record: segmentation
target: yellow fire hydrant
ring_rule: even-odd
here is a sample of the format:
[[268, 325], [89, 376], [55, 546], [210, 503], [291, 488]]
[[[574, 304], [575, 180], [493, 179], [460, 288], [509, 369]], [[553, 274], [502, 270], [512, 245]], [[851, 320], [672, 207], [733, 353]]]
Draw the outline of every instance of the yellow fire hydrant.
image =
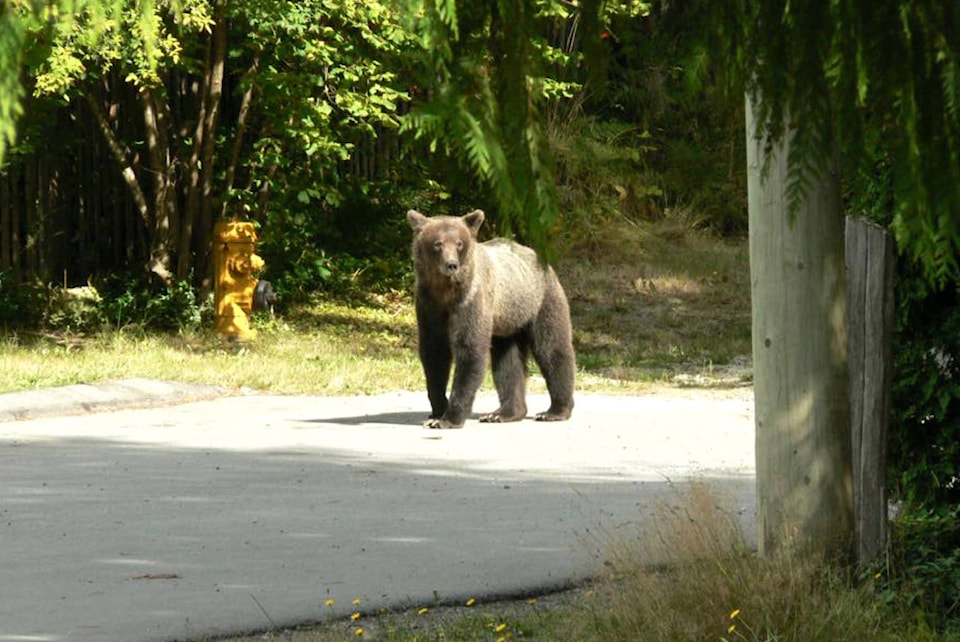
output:
[[243, 341], [255, 338], [256, 332], [250, 326], [248, 315], [253, 311], [254, 293], [258, 280], [254, 275], [265, 267], [263, 259], [255, 253], [256, 233], [253, 223], [226, 221], [214, 224], [214, 248], [216, 325], [218, 333]]

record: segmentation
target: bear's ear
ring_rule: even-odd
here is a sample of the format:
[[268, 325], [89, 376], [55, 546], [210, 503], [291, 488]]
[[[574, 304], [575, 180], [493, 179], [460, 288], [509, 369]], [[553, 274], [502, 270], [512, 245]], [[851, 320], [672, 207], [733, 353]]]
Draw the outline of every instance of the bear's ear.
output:
[[470, 230], [472, 236], [477, 237], [479, 229], [485, 219], [485, 213], [481, 210], [477, 209], [470, 213], [469, 213], [462, 217], [463, 222], [465, 223]]
[[406, 214], [408, 221], [413, 229], [418, 232], [428, 221], [430, 218], [415, 210], [411, 209]]

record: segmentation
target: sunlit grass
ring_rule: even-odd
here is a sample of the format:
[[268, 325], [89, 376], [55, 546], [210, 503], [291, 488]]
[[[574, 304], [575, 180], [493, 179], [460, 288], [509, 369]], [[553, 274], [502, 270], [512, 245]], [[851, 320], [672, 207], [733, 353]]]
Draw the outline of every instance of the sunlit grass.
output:
[[85, 337], [67, 336], [8, 335], [0, 343], [0, 358], [5, 366], [0, 372], [0, 392], [132, 377], [143, 377], [294, 394], [367, 394], [389, 389], [416, 389], [422, 385], [422, 376], [415, 348], [415, 326], [409, 310], [394, 311], [372, 308], [348, 309], [337, 303], [319, 302], [289, 321], [260, 318], [253, 323], [260, 333], [256, 340], [242, 344], [222, 340], [209, 330], [175, 335], [153, 334], [134, 329], [111, 331]]

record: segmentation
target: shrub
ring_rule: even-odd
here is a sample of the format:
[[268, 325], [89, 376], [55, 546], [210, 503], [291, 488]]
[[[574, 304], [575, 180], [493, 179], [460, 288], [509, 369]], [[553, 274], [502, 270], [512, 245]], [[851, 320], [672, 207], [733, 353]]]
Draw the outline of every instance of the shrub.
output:
[[195, 292], [186, 280], [165, 284], [135, 276], [127, 276], [107, 278], [101, 288], [103, 300], [101, 306], [103, 317], [106, 323], [117, 328], [132, 326], [168, 331], [193, 330], [201, 325], [202, 311]]
[[892, 522], [890, 556], [884, 569], [872, 569], [882, 590], [882, 596], [885, 601], [899, 606], [902, 611], [923, 617], [929, 627], [936, 630], [941, 640], [960, 640], [960, 508], [938, 510], [918, 510], [909, 506]]
[[0, 326], [21, 328], [28, 327], [38, 327], [42, 324], [49, 294], [49, 289], [39, 283], [16, 283], [4, 273], [0, 272]]
[[899, 497], [910, 504], [936, 509], [956, 508], [960, 502], [960, 371], [960, 295], [955, 285], [945, 288], [931, 288], [913, 266], [901, 260], [897, 284], [898, 315], [894, 338], [894, 372], [892, 386], [892, 410], [889, 454], [891, 486]]

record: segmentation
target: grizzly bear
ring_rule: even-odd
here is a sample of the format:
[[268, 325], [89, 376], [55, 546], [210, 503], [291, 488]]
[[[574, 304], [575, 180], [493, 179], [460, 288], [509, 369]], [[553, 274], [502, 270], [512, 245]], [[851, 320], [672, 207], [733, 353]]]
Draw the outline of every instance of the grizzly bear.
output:
[[[549, 409], [535, 416], [538, 421], [560, 421], [568, 419], [572, 413], [575, 366], [568, 301], [554, 270], [540, 263], [533, 249], [503, 238], [480, 243], [476, 239], [485, 215], [480, 209], [460, 217], [442, 216], [428, 217], [412, 209], [406, 215], [414, 231], [412, 251], [416, 281], [415, 306], [419, 338], [419, 352], [432, 411], [424, 426], [441, 429], [462, 428], [484, 377], [489, 359], [500, 404], [498, 409], [479, 418], [483, 422], [508, 422], [521, 420], [527, 415], [526, 398], [527, 356], [531, 352], [547, 384], [551, 403]], [[446, 391], [452, 365], [454, 371], [449, 400]]]

